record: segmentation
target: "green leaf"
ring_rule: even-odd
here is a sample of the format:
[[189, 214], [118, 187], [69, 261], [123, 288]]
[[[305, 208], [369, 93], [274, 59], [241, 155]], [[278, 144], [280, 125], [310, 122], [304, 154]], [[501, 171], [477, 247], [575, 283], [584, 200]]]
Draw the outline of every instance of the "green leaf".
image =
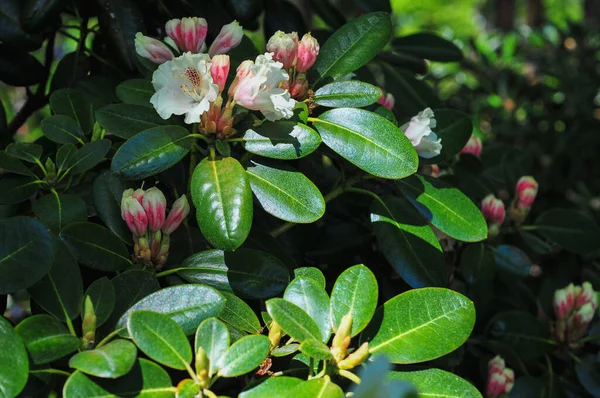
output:
[[328, 346], [320, 341], [316, 340], [306, 340], [299, 346], [299, 350], [306, 355], [317, 360], [329, 360], [333, 358], [332, 354]]
[[296, 386], [289, 390], [287, 395], [284, 396], [287, 398], [344, 398], [344, 393], [340, 387], [331, 381], [327, 375], [325, 378], [318, 378], [302, 382], [296, 385]]
[[26, 31], [33, 31], [35, 32], [44, 30], [45, 26], [51, 24], [53, 19], [59, 16], [60, 13], [67, 2], [64, 0], [27, 0], [23, 2], [21, 13], [21, 19], [20, 17], [21, 24]]
[[182, 370], [189, 369], [189, 365], [192, 360], [192, 350], [185, 334], [178, 324], [168, 316], [160, 313], [149, 311], [134, 311], [128, 319], [127, 326], [130, 335], [138, 348], [152, 359], [166, 366], [176, 369]]
[[483, 281], [488, 281], [492, 279], [494, 274], [494, 259], [491, 252], [489, 251], [483, 243], [469, 244], [461, 254], [459, 269], [465, 280], [469, 284], [474, 284]]
[[217, 291], [210, 287], [202, 285], [195, 285], [187, 284], [165, 288], [149, 295], [139, 301], [123, 314], [118, 322], [117, 327], [123, 327], [128, 324], [128, 320], [134, 312], [142, 310], [151, 311], [167, 315], [183, 330], [186, 335], [190, 335], [194, 333], [201, 321], [210, 317], [217, 317], [225, 305], [225, 299]]
[[315, 267], [302, 267], [294, 269], [294, 278], [303, 277], [310, 279], [314, 281], [321, 287], [324, 289], [326, 285], [326, 280], [321, 270]]
[[63, 322], [67, 319], [74, 319], [79, 315], [83, 296], [83, 281], [79, 267], [75, 258], [66, 245], [59, 240], [56, 240], [56, 253], [52, 267], [49, 273], [38, 282], [29, 288], [28, 291], [34, 300], [46, 311]]
[[2, 385], [2, 391], [3, 397], [14, 397], [18, 395], [27, 383], [29, 370], [29, 362], [27, 352], [22, 341], [14, 330], [9, 321], [0, 316], [0, 346], [2, 353], [0, 356], [0, 385]]
[[600, 241], [600, 229], [596, 223], [584, 214], [575, 210], [563, 209], [556, 208], [548, 210], [539, 216], [535, 222], [535, 231], [540, 233], [541, 235], [563, 247], [566, 250], [578, 254], [587, 254], [598, 249], [597, 243]]
[[385, 356], [380, 356], [367, 363], [359, 372], [357, 376], [361, 379], [360, 385], [354, 387], [351, 391], [354, 398], [417, 398], [418, 396], [416, 389], [412, 384], [404, 381], [394, 380], [389, 380], [390, 371], [391, 365]]
[[73, 372], [64, 385], [63, 394], [64, 398], [78, 398], [82, 397], [91, 398], [124, 397], [122, 396], [141, 398], [175, 398], [175, 394], [176, 388], [172, 386], [169, 374], [160, 366], [146, 359], [138, 359], [135, 363], [131, 371], [124, 376], [115, 380], [109, 379], [92, 378], [79, 371]]
[[375, 319], [381, 320], [361, 336], [361, 340], [369, 340], [370, 353], [386, 355], [392, 363], [405, 364], [423, 362], [440, 357], [453, 351], [465, 342], [474, 327], [475, 319], [475, 311], [473, 303], [468, 299], [460, 294], [447, 289], [437, 288], [424, 288], [411, 290], [397, 296], [388, 301], [378, 309]]
[[240, 330], [250, 333], [257, 333], [261, 327], [258, 317], [246, 302], [231, 293], [225, 292], [220, 292], [225, 299], [225, 306], [219, 315], [220, 319], [230, 325]]
[[101, 225], [87, 222], [80, 222], [71, 224], [61, 230], [60, 235], [61, 239], [66, 243], [77, 258], [78, 262], [88, 267], [103, 271], [120, 271], [130, 267], [132, 265], [126, 246], [109, 230]]
[[346, 269], [338, 278], [335, 283], [331, 293], [331, 319], [334, 331], [337, 330], [343, 316], [351, 312], [353, 320], [351, 334], [352, 338], [365, 328], [372, 318], [376, 308], [378, 297], [378, 287], [376, 279], [372, 272], [365, 265], [359, 264]]
[[57, 151], [56, 156], [56, 162], [57, 172], [59, 173], [69, 168], [72, 164], [73, 158], [77, 152], [77, 147], [73, 144], [65, 144], [60, 147]]
[[0, 294], [12, 293], [18, 290], [27, 288], [43, 278], [50, 270], [54, 261], [55, 249], [54, 239], [46, 227], [39, 221], [28, 217], [20, 216], [7, 219], [0, 222]]
[[253, 212], [252, 193], [247, 173], [242, 166], [236, 159], [229, 157], [217, 160], [211, 160], [206, 158], [199, 163], [192, 176], [191, 185], [191, 191], [192, 199], [197, 211], [196, 215], [198, 224], [203, 235], [212, 245], [219, 249], [232, 251], [238, 248], [246, 239], [251, 228]]
[[475, 398], [481, 398], [482, 396], [477, 389], [469, 382], [449, 372], [438, 369], [429, 369], [425, 370], [408, 372], [390, 372], [388, 378], [392, 380], [401, 380], [410, 382], [415, 385], [419, 392], [419, 396], [452, 397]]
[[418, 164], [418, 157], [414, 148], [407, 137], [392, 123], [379, 115], [362, 109], [348, 108], [338, 108], [326, 112], [320, 115], [318, 119], [313, 119], [314, 124], [321, 135], [324, 143], [341, 156], [365, 171], [378, 177], [394, 179], [404, 178], [416, 172]]
[[152, 107], [150, 99], [155, 92], [153, 85], [149, 80], [143, 79], [130, 79], [119, 84], [116, 88], [116, 95], [121, 101], [127, 104], [142, 105], [148, 107]]
[[342, 82], [335, 82], [324, 86], [317, 90], [313, 98], [316, 104], [328, 107], [364, 107], [376, 103], [382, 94], [379, 88], [367, 83], [359, 81], [344, 81]]
[[284, 299], [296, 305], [307, 313], [319, 327], [322, 339], [320, 341], [327, 342], [331, 333], [330, 306], [330, 300], [325, 290], [315, 281], [311, 279], [303, 277], [296, 277], [287, 287], [283, 296]]
[[231, 345], [223, 355], [218, 365], [220, 369], [218, 375], [222, 377], [234, 377], [242, 375], [251, 371], [259, 366], [268, 356], [270, 348], [270, 341], [265, 335], [250, 335], [241, 338]]
[[327, 77], [336, 79], [356, 70], [367, 63], [382, 50], [390, 38], [392, 31], [391, 19], [388, 13], [378, 12], [364, 15], [346, 24], [332, 34], [328, 40], [322, 45], [317, 59], [311, 70], [318, 76], [317, 83]]
[[12, 156], [30, 163], [38, 163], [43, 153], [43, 147], [40, 145], [35, 143], [19, 142], [14, 142], [16, 143], [9, 144], [6, 149], [6, 153]]
[[479, 209], [470, 199], [457, 189], [435, 178], [420, 175], [416, 175], [406, 179], [397, 181], [397, 185], [414, 207], [433, 225], [446, 234], [456, 239], [467, 242], [476, 242], [487, 238], [487, 225]]
[[[28, 33], [23, 30], [20, 23], [20, 14], [22, 2], [18, 0], [5, 0], [0, 3], [0, 41], [22, 51], [30, 51], [35, 50], [41, 46], [43, 39], [41, 35]], [[43, 69], [33, 70], [26, 69], [27, 72], [33, 74], [42, 73]], [[18, 70], [19, 74], [23, 75], [23, 70]]]
[[111, 174], [109, 170], [106, 170], [93, 181], [93, 194], [94, 206], [100, 218], [109, 229], [120, 239], [127, 244], [132, 245], [132, 235], [125, 221], [122, 219], [120, 206], [122, 197], [122, 192], [130, 186]]
[[274, 256], [257, 250], [241, 248], [233, 252], [224, 252], [220, 250], [210, 250], [197, 253], [187, 258], [181, 265], [178, 275], [190, 282], [209, 285], [223, 291], [232, 292], [242, 297], [258, 299], [265, 299], [275, 296], [284, 290], [289, 281], [289, 274], [285, 266]]
[[436, 286], [445, 286], [447, 282], [447, 271], [442, 249], [434, 232], [416, 210], [403, 199], [391, 196], [387, 196], [378, 201], [374, 201], [371, 206], [371, 222], [381, 251], [397, 273], [413, 288]]
[[93, 305], [96, 317], [96, 323], [97, 327], [101, 326], [110, 316], [115, 306], [116, 298], [115, 288], [111, 282], [107, 277], [103, 277], [96, 280], [89, 286], [85, 292], [84, 297], [89, 296]]
[[22, 163], [19, 159], [9, 154], [4, 151], [0, 151], [0, 168], [4, 170], [5, 174], [8, 172], [30, 177], [35, 177], [35, 174], [29, 170], [29, 168]]
[[48, 363], [63, 357], [77, 350], [81, 345], [81, 340], [77, 337], [70, 334], [64, 325], [59, 321], [48, 315], [34, 315], [20, 322], [15, 329], [16, 332], [23, 341], [34, 363], [38, 365]]
[[600, 365], [595, 361], [593, 355], [581, 361], [576, 363], [575, 368], [577, 378], [580, 383], [586, 390], [589, 394], [595, 398], [600, 397]]
[[198, 353], [199, 346], [203, 348], [210, 361], [210, 370], [208, 376], [209, 378], [219, 370], [219, 362], [230, 345], [230, 336], [227, 328], [225, 324], [216, 318], [208, 318], [201, 322], [195, 334], [195, 352]]
[[[294, 353], [298, 351], [300, 344], [296, 343], [290, 343], [273, 349], [271, 353], [274, 357], [281, 357], [289, 355]], [[316, 340], [312, 340], [310, 341], [314, 341]]]
[[291, 389], [302, 382], [302, 380], [294, 377], [284, 376], [274, 377], [268, 378], [257, 386], [242, 392], [239, 396], [239, 398], [253, 398], [276, 397], [284, 397], [289, 391]]
[[493, 250], [493, 255], [495, 262], [501, 270], [503, 270], [520, 277], [525, 277], [529, 275], [533, 264], [531, 260], [524, 251], [518, 248], [510, 245], [500, 245]]
[[42, 182], [36, 178], [22, 176], [4, 175], [0, 179], [0, 190], [2, 194], [0, 197], [0, 204], [15, 204], [20, 203], [28, 199], [36, 193], [39, 187]]
[[55, 114], [68, 116], [75, 120], [85, 134], [91, 133], [94, 122], [93, 106], [86, 95], [80, 91], [68, 88], [65, 88], [54, 91], [50, 97], [50, 107]]
[[312, 153], [319, 147], [321, 140], [319, 134], [311, 128], [301, 123], [291, 120], [280, 120], [280, 121], [264, 123], [246, 130], [243, 136], [243, 146], [249, 152], [269, 158], [288, 160], [296, 159], [304, 157]]
[[311, 223], [322, 217], [325, 211], [325, 202], [319, 189], [302, 173], [286, 165], [269, 166], [268, 163], [263, 164], [253, 160], [247, 171], [252, 191], [265, 211], [270, 214], [285, 221], [297, 223]]
[[383, 67], [384, 77], [386, 84], [386, 90], [393, 94], [395, 98], [395, 109], [400, 117], [409, 118], [416, 115], [427, 107], [434, 109], [440, 108], [441, 104], [431, 87], [421, 80], [417, 80], [412, 73], [392, 66], [384, 62]]
[[440, 162], [452, 158], [462, 150], [471, 136], [473, 131], [473, 125], [469, 116], [462, 112], [451, 109], [433, 109], [437, 124], [435, 129], [434, 127], [435, 132], [442, 141], [442, 147], [440, 155], [429, 159], [428, 162], [433, 163]]
[[141, 132], [137, 134], [124, 143], [115, 154], [110, 170], [119, 177], [136, 180], [143, 179], [167, 170], [185, 157], [192, 147], [194, 141], [186, 129], [180, 126], [157, 126]]
[[49, 226], [50, 229], [56, 232], [60, 232], [62, 228], [76, 222], [82, 222], [87, 220], [87, 208], [85, 203], [80, 196], [69, 194], [59, 194], [53, 191], [41, 197], [33, 204], [33, 210], [35, 215]]
[[461, 50], [451, 42], [434, 34], [428, 33], [418, 33], [412, 35], [395, 38], [392, 43], [393, 48], [400, 52], [439, 62], [456, 62], [462, 60], [463, 56]]
[[265, 303], [268, 313], [274, 321], [278, 323], [284, 331], [297, 341], [301, 343], [306, 340], [314, 340], [321, 341], [322, 336], [319, 327], [311, 317], [303, 309], [288, 301], [280, 298], [274, 298], [269, 300]]
[[161, 126], [170, 124], [168, 121], [161, 118], [152, 107], [130, 104], [109, 104], [96, 111], [96, 117], [101, 126], [109, 133], [124, 139], [128, 139], [143, 131]]
[[70, 164], [69, 172], [75, 174], [79, 174], [92, 168], [102, 161], [110, 149], [111, 145], [111, 141], [107, 139], [104, 139], [96, 141], [87, 144], [78, 150], [72, 157]]
[[129, 372], [135, 363], [137, 352], [136, 346], [132, 343], [126, 340], [119, 339], [111, 342], [99, 348], [78, 353], [69, 360], [69, 366], [89, 375], [105, 378], [109, 378], [114, 379], [122, 376]]
[[45, 118], [41, 123], [42, 130], [45, 136], [52, 141], [62, 144], [72, 143], [75, 144], [79, 143], [83, 144], [83, 132], [77, 122], [71, 117], [63, 115], [55, 115]]

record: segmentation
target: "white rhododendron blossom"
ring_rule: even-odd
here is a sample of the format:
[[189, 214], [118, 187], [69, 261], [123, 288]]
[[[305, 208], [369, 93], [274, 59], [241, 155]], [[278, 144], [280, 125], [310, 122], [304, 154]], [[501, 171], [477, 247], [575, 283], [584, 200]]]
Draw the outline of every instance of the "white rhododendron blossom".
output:
[[209, 110], [211, 102], [216, 100], [220, 89], [213, 81], [211, 74], [211, 58], [206, 54], [194, 54], [187, 52], [180, 56], [160, 65], [153, 75], [152, 82], [156, 91], [150, 100], [157, 112], [163, 119], [167, 119], [172, 115], [186, 115], [184, 122], [190, 124], [200, 122], [200, 116]]
[[287, 119], [293, 116], [293, 110], [296, 101], [292, 99], [289, 91], [279, 87], [280, 83], [287, 82], [289, 77], [287, 72], [282, 69], [283, 64], [273, 60], [273, 54], [266, 53], [257, 57], [255, 62], [249, 61], [244, 61], [238, 69], [236, 77], [230, 89], [229, 93], [236, 103], [248, 109], [259, 111], [270, 121], [278, 120], [283, 118]]
[[427, 158], [432, 158], [440, 154], [442, 147], [441, 140], [431, 129], [436, 127], [436, 122], [433, 111], [428, 107], [417, 115], [411, 118], [409, 122], [400, 127], [400, 128], [410, 140], [420, 157]]

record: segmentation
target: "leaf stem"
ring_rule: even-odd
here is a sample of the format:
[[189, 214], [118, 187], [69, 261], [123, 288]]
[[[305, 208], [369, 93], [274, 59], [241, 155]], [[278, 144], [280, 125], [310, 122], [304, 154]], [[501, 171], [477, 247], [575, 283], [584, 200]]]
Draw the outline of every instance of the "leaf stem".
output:
[[99, 348], [106, 344], [116, 336], [122, 331], [126, 329], [124, 328], [120, 328], [115, 330], [109, 334], [102, 340], [97, 344], [95, 348]]
[[354, 373], [350, 372], [347, 370], [339, 370], [338, 373], [341, 376], [346, 378], [350, 380], [356, 384], [360, 384], [361, 382], [360, 378], [356, 375]]
[[167, 276], [179, 272], [177, 271], [188, 269], [187, 267], [178, 267], [180, 268], [175, 268], [163, 271], [156, 274], [155, 275], [156, 278]]

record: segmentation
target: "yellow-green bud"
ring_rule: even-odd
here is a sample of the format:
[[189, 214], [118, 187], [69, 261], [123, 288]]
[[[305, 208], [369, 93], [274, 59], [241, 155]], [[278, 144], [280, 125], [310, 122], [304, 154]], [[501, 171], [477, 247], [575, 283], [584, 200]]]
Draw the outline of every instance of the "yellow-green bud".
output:
[[350, 312], [343, 316], [339, 326], [334, 337], [332, 341], [331, 351], [335, 361], [338, 362], [345, 358], [347, 349], [350, 343], [352, 326], [353, 320], [352, 313]]
[[274, 321], [272, 321], [270, 326], [269, 328], [269, 332], [268, 337], [271, 343], [271, 347], [272, 349], [278, 347], [279, 342], [282, 335], [282, 330], [280, 326]]
[[355, 351], [350, 354], [344, 359], [337, 364], [339, 369], [348, 370], [352, 369], [357, 366], [361, 364], [368, 358], [369, 354], [369, 347], [368, 342], [365, 342]]
[[82, 338], [84, 346], [87, 349], [93, 347], [95, 338], [96, 325], [97, 319], [91, 298], [87, 295], [84, 302], [84, 312], [82, 326]]
[[105, 132], [105, 131], [102, 127], [98, 122], [96, 122], [93, 127], [93, 129], [91, 141], [96, 141], [104, 138]]
[[202, 385], [202, 388], [206, 388], [205, 382], [208, 381], [211, 375], [210, 372], [210, 360], [207, 355], [206, 351], [200, 346], [199, 346], [197, 350], [195, 363], [196, 373], [198, 378]]

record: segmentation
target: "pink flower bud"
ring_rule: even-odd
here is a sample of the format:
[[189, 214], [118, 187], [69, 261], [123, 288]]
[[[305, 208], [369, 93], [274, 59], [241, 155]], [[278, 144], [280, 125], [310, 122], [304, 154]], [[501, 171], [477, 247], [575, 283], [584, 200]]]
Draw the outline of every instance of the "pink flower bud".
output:
[[175, 201], [172, 208], [168, 215], [167, 219], [164, 225], [162, 230], [165, 235], [169, 235], [174, 232], [189, 213], [190, 207], [185, 194], [180, 197], [180, 198]]
[[181, 51], [189, 51], [193, 53], [200, 53], [206, 37], [208, 27], [207, 26], [207, 21], [203, 18], [191, 17], [181, 19], [172, 19], [166, 23], [165, 28], [167, 34], [176, 44]]
[[501, 225], [504, 221], [505, 217], [505, 208], [504, 204], [501, 200], [496, 198], [493, 194], [488, 194], [482, 201], [481, 206], [481, 210], [484, 217], [489, 223]]
[[297, 71], [301, 73], [304, 73], [310, 69], [315, 62], [320, 50], [319, 44], [316, 39], [312, 37], [310, 33], [308, 33], [303, 36], [301, 40], [298, 44], [298, 51], [296, 67]]
[[461, 149], [459, 153], [469, 153], [474, 156], [479, 157], [481, 154], [481, 150], [482, 146], [480, 138], [473, 135], [471, 137], [463, 149]]
[[238, 67], [236, 71], [236, 76], [234, 80], [231, 84], [229, 88], [228, 92], [229, 98], [234, 96], [240, 81], [250, 74], [254, 65], [254, 62], [250, 60], [244, 60]]
[[493, 398], [499, 397], [504, 393], [509, 393], [514, 384], [514, 373], [512, 369], [505, 367], [505, 363], [502, 357], [496, 356], [488, 362], [488, 380], [486, 388], [486, 397]]
[[287, 34], [279, 30], [270, 38], [266, 46], [267, 51], [273, 53], [273, 60], [283, 63], [283, 68], [287, 70], [295, 66], [297, 61], [298, 51], [298, 36], [296, 32], [294, 32]]
[[232, 22], [223, 26], [219, 34], [215, 39], [211, 45], [209, 49], [209, 53], [210, 57], [219, 54], [225, 54], [233, 48], [237, 47], [240, 43], [243, 37], [243, 29], [236, 20]]
[[490, 398], [494, 398], [498, 397], [505, 391], [506, 383], [506, 377], [501, 373], [494, 373], [489, 377], [486, 389], [486, 397]]
[[573, 326], [580, 329], [585, 329], [591, 321], [595, 315], [595, 311], [591, 303], [586, 303], [580, 308], [576, 312], [573, 317]]
[[516, 193], [517, 199], [516, 204], [518, 208], [530, 208], [533, 204], [535, 200], [538, 190], [538, 185], [536, 181], [533, 177], [529, 176], [524, 176], [519, 179], [516, 186]]
[[211, 71], [211, 75], [214, 83], [219, 86], [219, 92], [222, 92], [224, 88], [226, 82], [230, 67], [230, 60], [228, 55], [220, 54], [221, 55], [216, 55], [212, 58]]
[[154, 63], [161, 64], [173, 58], [174, 56], [171, 50], [162, 42], [153, 38], [145, 36], [142, 33], [138, 32], [135, 37], [135, 46], [137, 54], [140, 56], [148, 59]]
[[132, 192], [131, 196], [132, 196], [141, 204], [142, 204], [145, 193], [146, 192], [142, 189], [136, 189], [136, 190]]
[[396, 102], [396, 100], [392, 94], [393, 93], [387, 93], [387, 94], [382, 91], [381, 93], [381, 97], [377, 100], [377, 103], [384, 106], [390, 110], [394, 109], [394, 105]]
[[506, 393], [510, 393], [514, 385], [514, 372], [511, 368], [506, 368], [503, 373], [505, 377], [506, 381], [506, 384], [504, 389]]
[[433, 164], [430, 166], [431, 170], [430, 175], [435, 178], [439, 177], [440, 173], [440, 170], [439, 165], [435, 164]]
[[152, 187], [146, 191], [142, 201], [142, 205], [147, 215], [150, 229], [153, 232], [159, 231], [162, 227], [165, 221], [166, 207], [166, 199], [163, 193], [157, 187]]
[[577, 298], [575, 303], [575, 307], [578, 308], [582, 307], [585, 303], [590, 303], [595, 310], [597, 307], [597, 297], [595, 292], [590, 282], [585, 282], [582, 284], [582, 288]]
[[553, 302], [553, 306], [555, 314], [557, 319], [564, 319], [568, 314], [571, 311], [572, 307], [570, 307], [568, 302], [566, 289], [559, 289], [555, 291]]
[[123, 196], [121, 204], [121, 213], [122, 217], [126, 222], [133, 235], [138, 237], [146, 235], [148, 224], [148, 218], [141, 204], [131, 195]]
[[497, 355], [497, 356], [491, 359], [488, 363], [488, 372], [489, 374], [496, 373], [501, 373], [504, 371], [505, 367], [505, 362], [503, 358], [501, 356]]
[[305, 99], [307, 95], [308, 91], [308, 82], [305, 74], [301, 73], [296, 76], [296, 77], [291, 85], [289, 90], [292, 97], [293, 98], [300, 101]]

